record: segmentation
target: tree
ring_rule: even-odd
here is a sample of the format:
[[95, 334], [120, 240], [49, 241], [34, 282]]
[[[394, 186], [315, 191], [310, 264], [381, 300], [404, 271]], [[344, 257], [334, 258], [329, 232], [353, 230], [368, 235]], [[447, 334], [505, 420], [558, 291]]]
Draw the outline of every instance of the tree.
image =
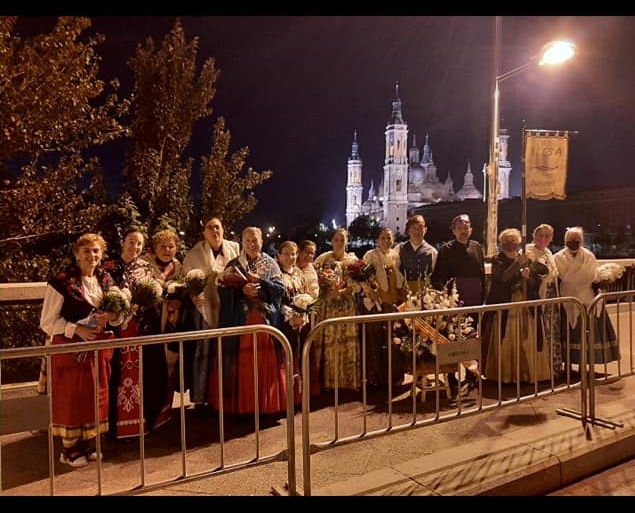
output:
[[231, 229], [235, 222], [253, 210], [257, 204], [253, 189], [270, 178], [273, 173], [269, 170], [258, 172], [251, 168], [243, 169], [249, 153], [248, 147], [242, 147], [228, 158], [231, 137], [230, 131], [225, 129], [225, 118], [219, 117], [214, 127], [214, 132], [210, 154], [202, 158], [201, 173], [202, 179], [199, 221], [203, 222], [212, 215], [217, 216], [222, 219], [226, 230]]
[[198, 120], [211, 115], [212, 110], [210, 104], [215, 94], [215, 84], [219, 72], [215, 69], [214, 60], [210, 58], [203, 65], [201, 72], [197, 74], [196, 60], [198, 49], [198, 37], [187, 43], [181, 23], [178, 19], [171, 31], [164, 37], [161, 47], [156, 50], [152, 39], [148, 38], [143, 46], [139, 45], [134, 56], [128, 63], [134, 74], [134, 119], [132, 124], [133, 140], [126, 158], [127, 189], [151, 231], [156, 230], [160, 218], [182, 231], [187, 230], [192, 211], [192, 203], [190, 197], [190, 183], [192, 159], [182, 157], [189, 144], [194, 125]]
[[352, 221], [348, 228], [348, 232], [351, 240], [355, 239], [361, 244], [374, 243], [377, 239], [381, 230], [381, 227], [377, 221], [367, 215], [362, 215]]
[[[127, 131], [120, 121], [130, 105], [127, 100], [120, 101], [114, 92], [106, 94], [104, 82], [98, 79], [99, 63], [96, 47], [103, 40], [102, 36], [84, 37], [91, 21], [86, 18], [60, 17], [51, 32], [23, 39], [14, 33], [16, 17], [0, 17], [0, 169], [2, 173], [0, 212], [2, 219], [0, 226], [0, 282], [24, 282], [45, 280], [68, 260], [70, 242], [81, 232], [92, 230], [105, 211], [105, 190], [99, 160], [85, 155], [88, 150], [124, 135]], [[3, 305], [0, 312], [0, 330], [3, 334], [2, 347], [38, 345], [44, 343], [44, 334], [37, 328], [40, 308], [28, 308], [23, 305]], [[35, 379], [40, 362], [31, 360], [3, 362], [3, 380]], [[116, 80], [109, 85], [113, 91], [119, 86]]]
[[[25, 253], [25, 246], [43, 237], [58, 237], [58, 242], [94, 227], [103, 210], [105, 192], [99, 159], [86, 157], [83, 151], [125, 135], [126, 129], [119, 120], [129, 107], [128, 100], [120, 101], [114, 92], [105, 95], [105, 84], [97, 78], [100, 58], [94, 49], [104, 38], [98, 35], [83, 41], [83, 32], [91, 26], [88, 18], [60, 17], [51, 32], [23, 39], [13, 33], [16, 21], [15, 17], [2, 17], [0, 23], [0, 165], [3, 170], [0, 241], [7, 256], [0, 261], [0, 278], [4, 281], [43, 279], [50, 271], [48, 264], [50, 248], [42, 255], [32, 247]], [[118, 88], [117, 80], [110, 83], [113, 90]]]

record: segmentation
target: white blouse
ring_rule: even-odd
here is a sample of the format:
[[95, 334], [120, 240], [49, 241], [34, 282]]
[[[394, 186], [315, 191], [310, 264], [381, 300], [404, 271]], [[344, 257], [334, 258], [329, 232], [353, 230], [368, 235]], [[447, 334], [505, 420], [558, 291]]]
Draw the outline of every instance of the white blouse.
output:
[[[73, 338], [77, 325], [90, 326], [96, 326], [96, 324], [93, 313], [75, 323], [66, 321], [61, 315], [61, 311], [64, 301], [64, 297], [56, 290], [51, 285], [47, 285], [45, 293], [43, 307], [40, 320], [40, 326], [42, 330], [50, 336], [61, 334], [68, 338]], [[82, 286], [86, 300], [90, 305], [96, 308], [100, 305], [103, 292], [96, 277], [88, 277], [82, 276]]]

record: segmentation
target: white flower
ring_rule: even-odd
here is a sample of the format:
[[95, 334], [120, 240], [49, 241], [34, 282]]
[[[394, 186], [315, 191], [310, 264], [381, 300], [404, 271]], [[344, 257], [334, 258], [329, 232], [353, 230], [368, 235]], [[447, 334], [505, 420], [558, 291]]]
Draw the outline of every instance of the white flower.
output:
[[185, 277], [185, 281], [187, 282], [193, 279], [198, 279], [202, 280], [205, 279], [205, 273], [200, 269], [192, 269], [186, 273]]
[[606, 281], [612, 283], [623, 275], [625, 268], [619, 264], [613, 263], [604, 263], [598, 267], [597, 274], [597, 281]]
[[294, 296], [293, 301], [293, 305], [298, 308], [302, 310], [306, 310], [314, 301], [313, 297], [309, 294], [302, 293]]

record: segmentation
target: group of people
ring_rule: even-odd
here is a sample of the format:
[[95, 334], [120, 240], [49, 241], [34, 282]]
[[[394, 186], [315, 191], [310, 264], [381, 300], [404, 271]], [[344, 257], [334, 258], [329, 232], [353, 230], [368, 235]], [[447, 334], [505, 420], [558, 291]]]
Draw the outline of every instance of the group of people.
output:
[[[222, 220], [212, 216], [203, 226], [203, 239], [188, 251], [181, 265], [176, 256], [182, 242], [176, 232], [162, 229], [150, 239], [150, 251], [142, 253], [147, 239], [139, 229], [132, 228], [124, 234], [119, 255], [103, 262], [107, 244], [99, 234], [83, 234], [73, 246], [76, 263], [48, 281], [40, 323], [53, 344], [260, 324], [278, 327], [292, 345], [293, 383], [288, 383], [283, 346], [264, 333], [183, 342], [183, 380], [192, 404], [206, 404], [232, 414], [254, 413], [275, 414], [286, 410], [287, 387], [294, 387], [294, 403], [300, 404], [300, 357], [312, 320], [392, 311], [426, 279], [438, 290], [455, 286], [463, 306], [572, 295], [589, 304], [593, 297], [591, 285], [596, 278], [597, 263], [593, 254], [582, 246], [582, 229], [570, 228], [565, 236], [566, 248], [552, 256], [548, 248], [554, 230], [546, 223], [535, 228], [533, 243], [520, 252], [521, 237], [517, 229], [503, 230], [500, 235], [501, 251], [492, 262], [491, 285], [487, 294], [483, 250], [473, 239], [470, 218], [463, 213], [451, 221], [454, 240], [437, 249], [425, 241], [426, 223], [420, 214], [407, 219], [407, 240], [395, 246], [393, 231], [384, 227], [379, 234], [376, 248], [365, 253], [362, 264], [372, 271], [359, 280], [360, 258], [347, 250], [348, 231], [338, 228], [332, 238], [332, 249], [316, 257], [317, 246], [310, 240], [281, 242], [275, 259], [264, 252], [262, 233], [258, 226], [243, 229], [241, 244], [225, 239]], [[78, 468], [97, 458], [94, 437], [108, 431], [116, 438], [134, 437], [157, 428], [169, 419], [173, 393], [178, 389], [178, 345], [155, 344], [98, 351], [98, 355], [54, 354], [50, 374], [53, 408], [53, 434], [62, 438], [61, 462]], [[516, 322], [514, 311], [508, 314], [498, 335], [493, 317], [485, 315], [481, 329], [483, 344], [482, 370], [489, 376], [496, 377], [500, 346], [503, 382], [513, 380], [517, 347], [522, 351], [520, 381], [541, 380], [562, 369], [563, 357], [559, 310], [541, 310], [540, 335], [532, 334], [533, 323], [526, 319]], [[317, 332], [311, 348], [311, 396], [322, 390], [340, 388], [356, 390], [362, 386], [361, 330], [355, 323], [329, 325]], [[100, 308], [102, 295], [114, 286], [130, 290], [153, 279], [164, 292], [156, 302], [137, 308], [134, 314], [118, 315]], [[385, 323], [370, 323], [366, 332], [366, 384], [380, 386], [388, 384], [388, 343]], [[205, 276], [204, 289], [177, 296], [172, 285], [196, 270]], [[564, 312], [571, 332], [570, 362], [579, 362], [580, 329], [574, 311]], [[99, 421], [95, 423], [95, 397], [93, 386], [97, 373], [99, 386], [97, 408]], [[598, 362], [618, 358], [616, 345], [615, 349], [601, 354]], [[404, 369], [393, 361], [393, 380], [401, 381]], [[531, 262], [541, 262], [546, 272], [532, 272]], [[143, 373], [140, 377], [140, 350], [143, 357]], [[143, 395], [143, 420], [139, 418]], [[468, 373], [472, 383], [479, 379]]]

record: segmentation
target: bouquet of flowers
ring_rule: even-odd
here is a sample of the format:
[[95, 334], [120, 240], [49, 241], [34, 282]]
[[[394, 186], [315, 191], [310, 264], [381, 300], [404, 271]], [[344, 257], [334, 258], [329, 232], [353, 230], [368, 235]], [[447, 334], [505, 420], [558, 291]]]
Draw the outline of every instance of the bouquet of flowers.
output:
[[321, 296], [325, 294], [332, 290], [339, 288], [341, 285], [341, 280], [339, 276], [334, 269], [330, 268], [323, 268], [318, 271], [318, 282]]
[[119, 287], [113, 286], [104, 292], [98, 309], [104, 312], [111, 312], [116, 314], [119, 316], [127, 316], [134, 313], [134, 309], [131, 303], [132, 296], [130, 290], [126, 288], [120, 289]]
[[620, 279], [625, 271], [625, 269], [622, 265], [610, 262], [602, 264], [598, 267], [597, 272], [596, 280], [608, 284], [612, 283], [618, 279]]
[[186, 287], [189, 294], [194, 296], [198, 296], [203, 292], [206, 286], [208, 276], [202, 270], [198, 269], [192, 269], [185, 275], [184, 279], [184, 283]]
[[372, 265], [367, 264], [364, 260], [360, 259], [355, 262], [347, 266], [345, 270], [346, 274], [353, 280], [359, 282], [363, 282], [368, 280], [376, 273]]
[[293, 297], [289, 305], [283, 305], [282, 310], [284, 317], [284, 321], [290, 323], [294, 317], [298, 317], [303, 318], [305, 324], [308, 320], [308, 314], [314, 313], [319, 306], [319, 299], [315, 301], [310, 294], [302, 293]]
[[163, 289], [160, 283], [150, 276], [146, 276], [135, 281], [131, 287], [131, 301], [133, 304], [143, 308], [153, 306], [159, 303], [162, 299]]

